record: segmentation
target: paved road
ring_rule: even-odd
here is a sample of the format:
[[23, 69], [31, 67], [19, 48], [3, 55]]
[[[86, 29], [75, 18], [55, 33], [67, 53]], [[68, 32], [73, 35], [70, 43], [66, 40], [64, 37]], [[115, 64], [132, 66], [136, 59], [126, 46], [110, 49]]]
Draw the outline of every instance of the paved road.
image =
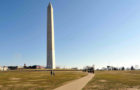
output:
[[53, 90], [82, 90], [82, 89], [89, 81], [90, 80], [94, 77], [94, 74], [90, 74], [90, 72], [88, 75], [79, 79], [73, 81], [65, 85], [59, 87]]

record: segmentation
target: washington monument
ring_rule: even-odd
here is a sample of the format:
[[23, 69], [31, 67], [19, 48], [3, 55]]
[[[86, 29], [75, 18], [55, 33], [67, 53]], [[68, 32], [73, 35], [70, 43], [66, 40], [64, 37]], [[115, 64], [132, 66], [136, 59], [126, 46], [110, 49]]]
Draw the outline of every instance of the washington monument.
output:
[[49, 3], [47, 10], [47, 68], [51, 69], [55, 69], [55, 53], [54, 38], [54, 29], [53, 14], [53, 8], [51, 3]]

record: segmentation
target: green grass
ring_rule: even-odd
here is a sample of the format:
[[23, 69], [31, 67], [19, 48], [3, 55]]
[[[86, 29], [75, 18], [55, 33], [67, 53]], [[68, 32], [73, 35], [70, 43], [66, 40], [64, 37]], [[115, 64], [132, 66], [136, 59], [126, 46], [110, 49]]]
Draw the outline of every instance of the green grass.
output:
[[83, 90], [128, 90], [126, 89], [133, 90], [140, 90], [140, 71], [96, 71], [95, 76], [84, 88]]
[[0, 72], [0, 90], [6, 90], [4, 89], [13, 90], [44, 90], [48, 89], [46, 90], [51, 90], [68, 82], [69, 81], [80, 78], [88, 74], [86, 73], [85, 73], [78, 71], [55, 71], [55, 76], [51, 76], [49, 71], [10, 71], [6, 72]]

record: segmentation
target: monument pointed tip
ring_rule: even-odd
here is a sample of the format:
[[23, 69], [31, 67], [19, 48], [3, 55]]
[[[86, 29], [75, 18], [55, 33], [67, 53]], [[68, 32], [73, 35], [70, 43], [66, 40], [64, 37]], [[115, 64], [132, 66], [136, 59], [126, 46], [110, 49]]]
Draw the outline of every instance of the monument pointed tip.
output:
[[48, 6], [52, 6], [51, 2], [50, 1]]

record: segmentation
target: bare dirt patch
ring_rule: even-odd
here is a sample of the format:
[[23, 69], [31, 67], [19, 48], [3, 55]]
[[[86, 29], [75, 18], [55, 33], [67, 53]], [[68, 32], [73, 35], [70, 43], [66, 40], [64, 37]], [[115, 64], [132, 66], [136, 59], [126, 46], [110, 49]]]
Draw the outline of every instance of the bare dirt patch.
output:
[[99, 80], [99, 82], [107, 82], [107, 80]]
[[140, 90], [140, 87], [139, 86], [135, 86], [131, 88], [127, 88], [127, 90]]
[[0, 88], [4, 86], [0, 85]]
[[99, 85], [95, 85], [91, 86], [94, 88], [101, 87]]
[[12, 87], [14, 85], [7, 85], [8, 87]]
[[128, 88], [125, 90], [140, 90], [140, 89], [132, 88]]
[[10, 80], [20, 80], [22, 78], [10, 78]]

